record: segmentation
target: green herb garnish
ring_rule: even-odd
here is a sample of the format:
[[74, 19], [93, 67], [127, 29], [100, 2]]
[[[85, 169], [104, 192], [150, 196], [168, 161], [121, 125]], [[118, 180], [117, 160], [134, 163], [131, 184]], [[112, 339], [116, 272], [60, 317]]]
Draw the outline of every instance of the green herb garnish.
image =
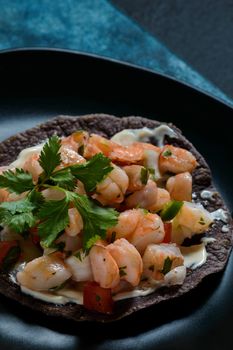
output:
[[160, 215], [163, 221], [169, 221], [171, 220], [177, 215], [181, 208], [183, 204], [183, 202], [182, 201], [178, 201], [172, 200], [165, 204], [164, 208], [163, 209], [160, 213]]
[[205, 222], [203, 217], [201, 217], [199, 221], [200, 226], [201, 225], [205, 225]]
[[126, 266], [121, 266], [123, 267], [119, 267], [119, 271], [120, 277], [122, 277], [128, 274], [126, 272], [125, 269], [128, 267]]
[[0, 188], [5, 188], [10, 192], [18, 194], [20, 194], [24, 192], [32, 190], [34, 187], [33, 181], [32, 179], [32, 175], [26, 171], [22, 169], [16, 169], [14, 173], [12, 170], [10, 170], [4, 171], [0, 177]]
[[141, 183], [144, 185], [146, 185], [148, 181], [149, 177], [149, 173], [150, 174], [147, 168], [143, 167], [142, 166], [140, 175]]
[[[4, 202], [0, 204], [0, 224], [6, 225], [18, 233], [22, 234], [30, 228], [37, 227], [41, 240], [42, 247], [51, 247], [55, 241], [64, 230], [69, 223], [68, 209], [75, 206], [82, 217], [84, 225], [83, 232], [83, 250], [87, 252], [96, 241], [101, 238], [105, 238], [107, 229], [117, 224], [118, 213], [114, 209], [99, 207], [95, 202], [84, 195], [80, 195], [71, 191], [75, 189], [78, 180], [82, 181], [87, 191], [93, 191], [99, 182], [101, 182], [112, 169], [111, 160], [100, 153], [96, 155], [84, 164], [77, 165], [73, 165], [60, 169], [56, 169], [61, 163], [61, 157], [60, 152], [61, 140], [56, 136], [52, 136], [43, 147], [39, 160], [41, 166], [43, 171], [39, 178], [37, 183], [33, 183], [31, 174], [21, 169], [9, 170], [0, 175], [0, 188], [5, 188], [17, 194], [28, 192], [24, 199], [11, 202]], [[41, 192], [46, 188], [50, 188], [55, 190], [60, 191], [64, 194], [64, 198], [60, 200], [45, 200]]]
[[166, 149], [168, 150], [164, 151], [162, 155], [165, 157], [169, 157], [173, 154], [172, 153], [170, 149]]
[[162, 271], [161, 269], [161, 274], [162, 272], [165, 276], [171, 269], [172, 263], [172, 260], [168, 257], [167, 257], [164, 262], [164, 265]]

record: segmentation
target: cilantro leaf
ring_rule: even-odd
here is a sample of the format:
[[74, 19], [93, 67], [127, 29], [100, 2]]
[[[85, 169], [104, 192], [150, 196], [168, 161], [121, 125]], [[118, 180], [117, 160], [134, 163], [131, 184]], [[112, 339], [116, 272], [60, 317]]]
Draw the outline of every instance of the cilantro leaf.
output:
[[26, 197], [26, 198], [15, 201], [9, 202], [4, 202], [0, 204], [0, 208], [6, 209], [7, 210], [12, 214], [14, 215], [16, 213], [21, 213], [33, 211], [35, 209], [35, 205]]
[[11, 202], [4, 202], [0, 204], [0, 222], [3, 224], [9, 226], [13, 230], [18, 233], [22, 233], [32, 227], [36, 225], [36, 216], [32, 212], [36, 209], [36, 205], [34, 204], [26, 197], [26, 198], [17, 201]]
[[66, 167], [68, 168], [65, 168], [56, 172], [50, 176], [50, 178], [56, 185], [68, 190], [71, 191], [76, 187], [76, 179], [72, 174], [70, 168]]
[[148, 181], [149, 177], [149, 173], [150, 174], [148, 169], [144, 167], [142, 167], [141, 170], [140, 175], [141, 183], [144, 185], [146, 185]]
[[50, 177], [50, 176], [54, 170], [61, 162], [61, 156], [59, 151], [61, 146], [61, 142], [60, 138], [56, 135], [53, 135], [45, 144], [41, 152], [39, 160], [39, 164], [40, 164], [44, 171], [44, 174], [46, 178]]
[[165, 276], [171, 269], [172, 265], [172, 261], [168, 255], [164, 262], [163, 269], [162, 268], [161, 273], [163, 273]]
[[79, 212], [82, 217], [84, 225], [83, 232], [83, 249], [88, 251], [96, 241], [101, 238], [105, 238], [107, 229], [116, 225], [118, 220], [118, 212], [113, 209], [109, 208], [104, 208], [100, 207], [90, 200], [84, 195], [77, 195], [74, 201], [74, 203]]
[[42, 244], [46, 247], [50, 247], [53, 242], [57, 239], [59, 235], [65, 228], [69, 223], [68, 211], [70, 200], [69, 202], [69, 198], [65, 197], [64, 199], [60, 200], [51, 200], [44, 202], [39, 211], [38, 214], [39, 219], [42, 221], [38, 226], [39, 232], [38, 230], [39, 235], [42, 239]]
[[90, 159], [90, 160], [83, 164], [75, 165], [69, 167], [73, 176], [84, 184], [86, 191], [90, 192], [95, 190], [97, 184], [103, 180], [104, 178], [113, 168], [110, 164], [111, 160], [103, 155], [102, 153], [98, 153]]
[[25, 170], [16, 168], [15, 171], [9, 170], [5, 171], [1, 176], [0, 174], [0, 188], [5, 188], [12, 192], [17, 193], [15, 194], [20, 194], [24, 192], [32, 190], [34, 186], [32, 179], [32, 175], [26, 171]]

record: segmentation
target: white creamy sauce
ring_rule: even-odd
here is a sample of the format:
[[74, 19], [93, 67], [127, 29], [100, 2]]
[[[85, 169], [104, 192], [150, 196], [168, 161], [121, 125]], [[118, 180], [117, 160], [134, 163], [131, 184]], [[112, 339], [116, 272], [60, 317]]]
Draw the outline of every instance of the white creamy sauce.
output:
[[225, 233], [229, 232], [229, 226], [227, 225], [223, 225], [221, 229], [222, 232]]
[[189, 268], [194, 269], [201, 266], [202, 265], [206, 262], [207, 256], [206, 248], [204, 243], [202, 243], [202, 244], [190, 246], [191, 247], [180, 247], [181, 252], [184, 257], [184, 265]]
[[221, 221], [225, 223], [228, 223], [228, 216], [226, 211], [220, 208], [215, 211], [210, 213], [211, 216], [213, 220]]
[[154, 175], [156, 179], [160, 179], [161, 178], [161, 174], [159, 170], [159, 155], [160, 153], [153, 150], [144, 150], [145, 159], [144, 161], [144, 165], [146, 168], [153, 169], [154, 171]]
[[33, 297], [41, 300], [47, 302], [57, 304], [65, 304], [69, 302], [69, 300], [67, 297], [59, 295], [57, 295], [53, 293], [37, 291], [32, 290], [21, 285], [21, 291], [24, 293], [29, 295]]
[[22, 150], [18, 156], [18, 157], [14, 162], [10, 164], [10, 167], [17, 168], [22, 168], [25, 162], [31, 155], [36, 154], [40, 154], [44, 145], [44, 143]]
[[111, 139], [113, 141], [121, 145], [126, 146], [127, 146], [135, 142], [150, 142], [150, 139], [154, 139], [159, 147], [162, 147], [164, 144], [164, 138], [166, 135], [170, 137], [174, 137], [177, 135], [176, 134], [171, 128], [166, 125], [160, 125], [160, 126], [153, 129], [150, 129], [146, 127], [139, 129], [125, 129], [114, 135]]
[[203, 237], [201, 240], [202, 243], [206, 245], [210, 243], [212, 243], [216, 241], [216, 239], [212, 237]]
[[215, 197], [216, 192], [205, 190], [203, 190], [200, 195], [202, 199], [210, 200], [214, 200], [214, 195]]

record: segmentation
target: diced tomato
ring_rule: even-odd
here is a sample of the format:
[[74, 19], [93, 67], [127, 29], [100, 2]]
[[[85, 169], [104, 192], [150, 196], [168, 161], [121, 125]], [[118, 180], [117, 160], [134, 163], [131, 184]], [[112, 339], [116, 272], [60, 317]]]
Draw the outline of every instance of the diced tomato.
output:
[[112, 298], [111, 289], [108, 289], [100, 287], [98, 283], [94, 282], [87, 282], [84, 287], [83, 296], [84, 306], [88, 309], [94, 311], [96, 311], [102, 313], [109, 314], [113, 312], [113, 308], [114, 302]]
[[164, 223], [165, 236], [164, 237], [163, 243], [170, 243], [171, 241], [172, 225], [172, 223], [170, 222], [166, 223]]
[[13, 240], [15, 241], [1, 241], [0, 244], [0, 264], [2, 263], [5, 258], [12, 247], [14, 247], [18, 246], [18, 245], [17, 241]]

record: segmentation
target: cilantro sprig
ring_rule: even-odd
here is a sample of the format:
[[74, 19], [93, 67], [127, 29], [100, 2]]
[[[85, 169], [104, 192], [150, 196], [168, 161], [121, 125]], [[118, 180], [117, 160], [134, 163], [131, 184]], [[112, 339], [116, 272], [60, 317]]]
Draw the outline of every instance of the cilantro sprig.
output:
[[[83, 232], [83, 247], [84, 251], [88, 251], [97, 240], [105, 237], [107, 229], [117, 224], [118, 213], [113, 209], [100, 207], [92, 200], [85, 195], [79, 195], [73, 191], [77, 185], [77, 180], [82, 181], [87, 192], [93, 191], [96, 187], [113, 168], [110, 164], [110, 159], [100, 153], [96, 155], [84, 164], [72, 165], [64, 168], [58, 169], [61, 164], [61, 155], [60, 153], [61, 141], [57, 136], [52, 136], [45, 144], [40, 155], [39, 162], [43, 170], [37, 182], [33, 182], [31, 174], [21, 169], [9, 170], [0, 175], [0, 188], [5, 188], [9, 191], [18, 194], [26, 192], [25, 197], [16, 201], [8, 202], [4, 202], [0, 204], [0, 224], [6, 225], [16, 232], [21, 234], [33, 227], [37, 227], [41, 240], [42, 247], [50, 247], [63, 231], [69, 223], [68, 209], [71, 207], [76, 207], [82, 217], [84, 225]], [[50, 200], [46, 201], [41, 192], [47, 188], [51, 188], [63, 192], [64, 198], [60, 200]]]

